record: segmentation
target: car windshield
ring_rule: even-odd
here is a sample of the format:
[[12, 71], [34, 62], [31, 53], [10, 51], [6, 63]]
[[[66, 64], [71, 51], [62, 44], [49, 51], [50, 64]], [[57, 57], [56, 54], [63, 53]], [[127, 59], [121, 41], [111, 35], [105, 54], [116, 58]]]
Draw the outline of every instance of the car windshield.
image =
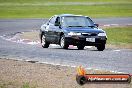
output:
[[62, 26], [67, 27], [94, 27], [94, 23], [90, 18], [81, 16], [65, 16], [67, 17], [62, 17]]

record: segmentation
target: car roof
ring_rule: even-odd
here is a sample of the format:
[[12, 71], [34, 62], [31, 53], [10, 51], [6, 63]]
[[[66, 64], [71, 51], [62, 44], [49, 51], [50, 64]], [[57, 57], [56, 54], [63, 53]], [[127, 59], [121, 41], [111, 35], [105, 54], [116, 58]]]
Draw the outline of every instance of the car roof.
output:
[[85, 17], [87, 16], [80, 15], [68, 14], [62, 14], [58, 15], [55, 15], [60, 17], [69, 16], [81, 16]]

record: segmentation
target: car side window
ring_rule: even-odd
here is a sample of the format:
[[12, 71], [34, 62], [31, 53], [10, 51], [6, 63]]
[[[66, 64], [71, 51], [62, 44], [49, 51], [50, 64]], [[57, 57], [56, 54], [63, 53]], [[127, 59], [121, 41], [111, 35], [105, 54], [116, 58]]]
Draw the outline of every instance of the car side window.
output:
[[55, 24], [56, 16], [54, 16], [54, 17], [50, 19], [49, 23], [54, 24]]
[[49, 20], [44, 24], [49, 25]]
[[52, 17], [44, 24], [49, 25], [50, 21], [53, 17]]

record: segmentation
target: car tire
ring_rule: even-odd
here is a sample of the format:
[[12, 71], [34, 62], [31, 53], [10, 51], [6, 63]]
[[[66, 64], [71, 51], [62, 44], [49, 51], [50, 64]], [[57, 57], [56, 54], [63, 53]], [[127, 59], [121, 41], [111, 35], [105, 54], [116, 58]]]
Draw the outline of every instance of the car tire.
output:
[[97, 46], [98, 51], [103, 51], [105, 48], [105, 44], [101, 44]]
[[41, 44], [43, 48], [48, 48], [50, 43], [49, 44], [46, 40], [46, 38], [44, 34], [41, 36]]
[[80, 50], [83, 50], [85, 46], [83, 45], [79, 45], [76, 47]]
[[69, 45], [67, 44], [65, 40], [65, 36], [63, 34], [60, 39], [60, 46], [64, 49], [68, 49]]

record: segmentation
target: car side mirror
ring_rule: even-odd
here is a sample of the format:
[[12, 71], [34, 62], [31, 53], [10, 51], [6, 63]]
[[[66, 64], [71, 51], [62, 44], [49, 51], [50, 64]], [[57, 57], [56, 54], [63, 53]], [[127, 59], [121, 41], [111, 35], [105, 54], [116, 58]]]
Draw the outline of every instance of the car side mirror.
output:
[[60, 22], [55, 22], [55, 26], [59, 26], [60, 29], [62, 29]]
[[93, 24], [97, 27], [99, 27], [99, 24]]
[[55, 22], [55, 26], [60, 26], [60, 22]]

